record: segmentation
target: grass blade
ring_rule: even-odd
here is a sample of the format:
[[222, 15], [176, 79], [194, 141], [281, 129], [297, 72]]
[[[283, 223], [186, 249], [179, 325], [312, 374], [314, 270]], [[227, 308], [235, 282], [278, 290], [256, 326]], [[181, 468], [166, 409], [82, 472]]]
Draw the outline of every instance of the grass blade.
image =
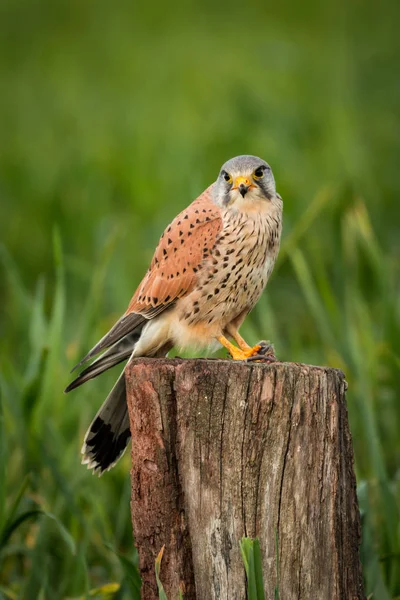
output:
[[30, 482], [30, 479], [29, 475], [26, 475], [14, 500], [11, 506], [5, 521], [3, 529], [1, 530], [0, 545], [0, 549], [3, 544], [1, 540], [3, 540], [6, 532], [12, 523], [17, 512], [26, 490]]
[[141, 596], [140, 594], [142, 582], [138, 570], [137, 565], [128, 557], [115, 550], [110, 544], [105, 544], [117, 557], [121, 565], [125, 575], [124, 582], [129, 589], [131, 594], [132, 600], [140, 600]]
[[156, 579], [158, 590], [159, 596], [159, 600], [168, 600], [162, 584], [160, 578], [160, 571], [161, 563], [165, 547], [165, 544], [161, 549], [156, 559], [155, 564], [155, 569]]
[[262, 570], [262, 562], [259, 542], [258, 538], [254, 539], [248, 538], [243, 538], [240, 542], [240, 548], [245, 568], [247, 580], [247, 594], [249, 600], [265, 600], [264, 590], [264, 586]]
[[6, 434], [4, 424], [3, 408], [2, 399], [2, 390], [0, 386], [0, 532], [2, 531], [5, 521], [6, 486], [6, 466], [7, 462], [6, 439]]

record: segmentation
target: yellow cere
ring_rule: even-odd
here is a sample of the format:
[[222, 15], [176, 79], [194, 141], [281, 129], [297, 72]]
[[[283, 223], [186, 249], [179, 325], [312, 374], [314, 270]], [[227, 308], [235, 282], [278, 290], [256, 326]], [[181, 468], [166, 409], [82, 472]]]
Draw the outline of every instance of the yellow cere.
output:
[[235, 179], [235, 188], [238, 187], [239, 187], [239, 185], [243, 183], [244, 184], [248, 186], [252, 185], [251, 184], [251, 182], [249, 178], [248, 177], [240, 176]]

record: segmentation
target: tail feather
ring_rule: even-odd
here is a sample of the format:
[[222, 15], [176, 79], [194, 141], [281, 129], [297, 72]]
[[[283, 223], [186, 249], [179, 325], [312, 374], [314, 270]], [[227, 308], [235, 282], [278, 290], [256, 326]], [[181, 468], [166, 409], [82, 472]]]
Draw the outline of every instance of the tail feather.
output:
[[102, 373], [123, 361], [128, 359], [132, 353], [135, 345], [140, 337], [142, 326], [124, 338], [113, 346], [86, 368], [69, 384], [65, 390], [66, 394], [91, 379], [96, 377]]
[[81, 451], [83, 455], [82, 463], [87, 464], [89, 469], [91, 468], [100, 475], [105, 471], [111, 469], [123, 454], [131, 436], [130, 432], [128, 411], [126, 401], [126, 393], [125, 376], [123, 371], [92, 422], [85, 436], [83, 446]]
[[106, 348], [108, 348], [131, 333], [139, 331], [143, 328], [146, 318], [139, 314], [131, 313], [123, 316], [112, 328], [89, 352], [72, 370], [72, 372], [100, 352]]
[[[111, 469], [123, 454], [131, 437], [126, 397], [125, 368], [94, 418], [86, 433], [81, 452], [83, 456], [82, 463], [87, 464], [88, 468], [101, 475], [105, 471]], [[112, 367], [133, 356], [136, 344], [140, 337], [145, 323], [144, 318], [134, 330], [118, 341], [90, 365], [84, 369], [76, 379], [69, 384], [64, 392], [68, 392]], [[160, 348], [152, 352], [146, 356], [165, 356], [173, 345], [168, 341]], [[100, 345], [104, 345], [103, 340], [85, 357], [84, 361], [100, 349]], [[106, 336], [104, 339], [109, 343], [111, 338]], [[120, 327], [118, 334], [122, 332]]]

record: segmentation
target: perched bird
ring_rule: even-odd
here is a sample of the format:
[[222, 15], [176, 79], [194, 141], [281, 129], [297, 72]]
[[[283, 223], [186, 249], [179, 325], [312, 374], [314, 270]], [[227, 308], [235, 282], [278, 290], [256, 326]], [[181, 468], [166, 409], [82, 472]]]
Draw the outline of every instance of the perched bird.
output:
[[[78, 364], [77, 368], [102, 351], [107, 350], [91, 364], [66, 388], [68, 392], [121, 362], [136, 357], [164, 357], [174, 345], [179, 349], [194, 348], [217, 348], [223, 345], [235, 360], [245, 360], [258, 354], [260, 346], [250, 347], [240, 335], [238, 331], [246, 316], [257, 302], [273, 269], [279, 248], [282, 224], [282, 199], [276, 191], [275, 182], [270, 166], [263, 160], [254, 156], [245, 155], [233, 158], [223, 165], [215, 182], [173, 220], [162, 235], [147, 273], [137, 289], [125, 313], [110, 330]], [[130, 437], [124, 370], [87, 430], [82, 450], [84, 464], [100, 474], [114, 465], [123, 453]], [[228, 339], [233, 338], [237, 346]]]

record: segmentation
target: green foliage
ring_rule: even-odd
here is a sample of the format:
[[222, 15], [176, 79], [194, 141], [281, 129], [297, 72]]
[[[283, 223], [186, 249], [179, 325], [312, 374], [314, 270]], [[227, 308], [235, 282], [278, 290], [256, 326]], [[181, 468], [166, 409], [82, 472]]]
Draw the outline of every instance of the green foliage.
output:
[[[244, 537], [240, 542], [240, 547], [247, 580], [247, 596], [248, 600], [265, 600], [262, 561], [260, 546], [258, 538], [254, 539]], [[165, 547], [164, 545], [160, 551], [155, 562], [155, 573], [159, 596], [159, 600], [168, 600], [162, 583], [160, 577], [161, 564]], [[178, 600], [183, 600], [184, 596], [181, 590], [178, 591]], [[279, 600], [278, 585], [275, 591], [275, 600]]]
[[400, 595], [400, 442], [400, 362], [399, 123], [400, 88], [393, 83], [400, 57], [398, 28], [400, 4], [394, 0], [327, 3], [302, 2], [262, 3], [219, 5], [214, 2], [135, 5], [121, 0], [116, 8], [103, 1], [93, 2], [5, 0], [0, 7], [1, 134], [0, 161], [0, 365], [0, 593], [7, 598], [81, 598], [112, 589], [116, 598], [139, 598], [136, 553], [132, 545], [129, 506], [129, 456], [103, 478], [92, 477], [79, 463], [79, 451], [85, 429], [115, 379], [115, 371], [65, 397], [61, 392], [69, 380], [68, 371], [124, 310], [147, 266], [159, 235], [170, 219], [214, 179], [222, 162], [239, 153], [259, 154], [271, 163], [284, 204], [284, 234], [279, 261], [266, 293], [242, 329], [250, 343], [266, 337], [273, 341], [280, 359], [331, 365], [343, 369], [349, 382], [348, 401], [363, 524], [362, 556], [367, 592], [380, 600]]
[[160, 600], [167, 600], [167, 597], [164, 588], [160, 579], [160, 575], [161, 563], [165, 546], [163, 546], [160, 551], [155, 562], [155, 573], [158, 591]]
[[265, 600], [262, 563], [259, 540], [258, 539], [242, 538], [240, 543], [240, 547], [245, 568], [247, 580], [247, 596], [249, 600]]
[[[168, 600], [162, 583], [160, 577], [161, 564], [165, 547], [164, 545], [160, 551], [156, 559], [155, 564], [155, 573], [158, 591], [159, 596], [159, 600]], [[183, 600], [184, 596], [181, 589], [179, 589], [176, 596], [177, 600]]]

